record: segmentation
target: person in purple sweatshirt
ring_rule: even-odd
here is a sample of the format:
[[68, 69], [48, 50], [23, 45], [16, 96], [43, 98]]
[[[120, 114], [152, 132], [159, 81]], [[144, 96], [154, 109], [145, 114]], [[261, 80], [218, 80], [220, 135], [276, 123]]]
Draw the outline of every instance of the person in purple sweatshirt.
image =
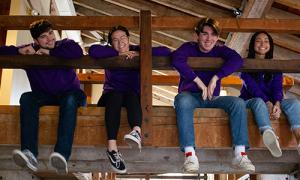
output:
[[[198, 173], [199, 169], [199, 164], [198, 159], [195, 153], [195, 140], [193, 120], [193, 116], [195, 108], [223, 108], [229, 115], [231, 135], [234, 148], [234, 156], [232, 160], [232, 165], [236, 168], [249, 172], [254, 172], [255, 168], [251, 161], [247, 157], [245, 150], [249, 145], [248, 140], [247, 117], [245, 102], [241, 99], [237, 97], [225, 96], [219, 96], [220, 92], [220, 83], [222, 78], [227, 76], [240, 68], [243, 64], [243, 60], [237, 52], [225, 46], [216, 46], [220, 31], [218, 26], [219, 22], [210, 18], [201, 19], [195, 28], [195, 32], [197, 35], [197, 42], [187, 42], [180, 46], [177, 50], [173, 52], [172, 59], [173, 57], [172, 64], [180, 74], [180, 79], [178, 91], [179, 93], [175, 98], [174, 104], [177, 118], [177, 122], [179, 133], [180, 148], [185, 154], [185, 161], [182, 169], [186, 172]], [[223, 59], [224, 63], [221, 68], [215, 71], [197, 71], [192, 69], [187, 63], [188, 57], [219, 57]]]
[[[263, 137], [263, 142], [274, 157], [280, 157], [282, 154], [278, 139], [271, 125], [270, 120], [275, 120], [279, 118], [282, 111], [287, 115], [292, 130], [295, 135], [298, 144], [297, 149], [300, 155], [300, 102], [296, 99], [283, 99], [283, 91], [282, 89], [283, 73], [276, 73], [258, 72], [256, 73], [241, 73], [241, 78], [243, 81], [243, 85], [240, 97], [246, 101], [246, 106], [251, 109], [254, 114], [259, 130]], [[273, 54], [274, 46], [272, 37], [265, 31], [253, 33], [249, 45], [248, 58], [265, 59], [273, 59]]]
[[[59, 121], [57, 133], [57, 141], [54, 149], [49, 158], [51, 166], [55, 168], [57, 173], [64, 174], [68, 172], [67, 162], [71, 154], [74, 132], [76, 124], [77, 108], [86, 104], [86, 95], [80, 88], [79, 81], [73, 69], [33, 69], [27, 68], [26, 71], [32, 91], [22, 94], [20, 101], [21, 150], [17, 149], [13, 151], [13, 160], [17, 165], [34, 171], [38, 171], [38, 163], [37, 159], [38, 153], [38, 139], [39, 117], [39, 107], [47, 105], [59, 105], [60, 109]], [[70, 39], [56, 40], [51, 24], [46, 20], [40, 20], [33, 22], [30, 26], [30, 31], [31, 35], [34, 40], [34, 44], [25, 45], [20, 47], [10, 46], [6, 46], [0, 47], [0, 55], [31, 55], [36, 54], [41, 55], [48, 55], [64, 59], [67, 61], [74, 58], [79, 58], [83, 56], [82, 48], [77, 43]]]
[[[110, 161], [111, 166], [114, 171], [118, 173], [125, 173], [127, 170], [122, 156], [117, 147], [117, 136], [120, 124], [120, 119], [121, 107], [125, 106], [127, 110], [127, 114], [128, 122], [132, 130], [130, 133], [124, 136], [124, 140], [132, 147], [137, 147], [141, 150], [141, 127], [142, 113], [140, 101], [140, 75], [139, 70], [109, 69], [105, 69], [105, 80], [102, 95], [98, 102], [98, 106], [105, 106], [105, 118], [108, 142], [108, 146], [107, 155]], [[89, 50], [89, 55], [94, 58], [104, 58], [118, 56], [126, 56], [129, 62], [134, 57], [139, 55], [140, 47], [130, 45], [129, 36], [129, 32], [126, 27], [120, 26], [116, 26], [111, 29], [108, 35], [108, 42], [111, 46], [92, 45]], [[167, 47], [154, 47], [152, 50], [152, 56], [169, 56], [171, 52]]]

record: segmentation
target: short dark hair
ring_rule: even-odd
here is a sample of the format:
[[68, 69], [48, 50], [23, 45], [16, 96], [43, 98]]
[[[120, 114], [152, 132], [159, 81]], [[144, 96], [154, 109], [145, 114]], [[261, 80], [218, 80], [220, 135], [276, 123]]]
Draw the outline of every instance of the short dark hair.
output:
[[204, 32], [203, 31], [204, 26], [208, 26], [212, 28], [215, 34], [218, 35], [220, 34], [219, 22], [217, 20], [210, 18], [206, 17], [206, 18], [201, 19], [198, 23], [194, 29], [198, 36], [200, 32]]
[[48, 20], [42, 19], [40, 20], [35, 21], [29, 25], [31, 26], [29, 27], [32, 38], [37, 39], [41, 34], [50, 30], [51, 28], [52, 30], [52, 25]]
[[119, 30], [124, 31], [127, 36], [129, 37], [130, 35], [128, 29], [126, 27], [119, 25], [117, 26], [112, 27], [108, 34], [108, 42], [111, 46], [112, 42], [112, 35], [115, 31]]

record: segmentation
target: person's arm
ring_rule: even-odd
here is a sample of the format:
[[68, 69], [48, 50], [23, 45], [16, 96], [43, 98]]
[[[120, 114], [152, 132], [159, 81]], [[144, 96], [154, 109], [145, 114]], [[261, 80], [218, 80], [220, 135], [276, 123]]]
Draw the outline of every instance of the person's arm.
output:
[[251, 75], [252, 74], [246, 73], [241, 73], [241, 75], [240, 76], [243, 81], [244, 84], [246, 88], [253, 98], [256, 97], [258, 97], [264, 100], [264, 102], [266, 102], [270, 101], [270, 98], [262, 91], [257, 83]]
[[80, 46], [74, 41], [70, 39], [64, 39], [62, 40], [57, 42], [55, 48], [49, 50], [49, 55], [57, 57], [72, 59], [75, 58], [79, 58], [83, 56], [83, 52]]
[[225, 46], [220, 46], [222, 47], [218, 47], [220, 51], [220, 56], [224, 61], [224, 63], [220, 69], [216, 72], [216, 76], [220, 79], [229, 75], [241, 68], [243, 64], [243, 60], [241, 56], [235, 51]]
[[171, 54], [171, 52], [169, 48], [162, 46], [158, 46], [160, 47], [152, 47], [152, 56], [170, 56]]
[[0, 49], [0, 55], [18, 55], [19, 53], [18, 49], [19, 49], [18, 47], [14, 46], [10, 45], [12, 46], [1, 46]]
[[96, 45], [92, 45], [89, 49], [89, 55], [94, 58], [103, 58], [114, 57], [119, 55], [117, 51], [111, 47], [109, 46]]
[[197, 76], [190, 66], [187, 63], [188, 57], [191, 56], [190, 52], [191, 48], [194, 48], [191, 42], [187, 42], [189, 43], [185, 43], [172, 53], [172, 61], [171, 63], [172, 65], [180, 74], [186, 81], [193, 81]]
[[273, 76], [272, 81], [271, 79], [272, 98], [274, 102], [274, 103], [278, 101], [279, 102], [281, 102], [283, 98], [283, 86], [282, 88], [283, 81], [283, 77], [282, 73], [274, 73]]

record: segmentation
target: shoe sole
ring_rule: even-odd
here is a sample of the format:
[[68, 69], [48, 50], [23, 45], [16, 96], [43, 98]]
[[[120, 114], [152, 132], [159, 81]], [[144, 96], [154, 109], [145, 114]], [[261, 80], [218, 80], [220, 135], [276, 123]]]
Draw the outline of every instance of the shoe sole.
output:
[[183, 168], [184, 173], [199, 173], [199, 168], [193, 168], [189, 169], [189, 170], [184, 168], [184, 170]]
[[127, 169], [121, 170], [120, 170], [116, 168], [112, 165], [110, 164], [111, 167], [115, 173], [123, 174], [127, 172]]
[[20, 166], [22, 168], [27, 169], [31, 171], [36, 172], [37, 170], [37, 168], [33, 166], [29, 163], [26, 163], [29, 161], [27, 157], [24, 154], [19, 152], [20, 151], [14, 151], [13, 154], [13, 159], [16, 165]]
[[265, 131], [267, 132], [263, 133], [263, 142], [264, 144], [268, 149], [274, 157], [280, 157], [282, 156], [282, 152], [280, 148], [279, 144], [276, 143], [277, 141], [276, 135], [270, 131]]
[[241, 172], [254, 173], [255, 173], [255, 168], [253, 169], [247, 169], [243, 168], [238, 165], [233, 165], [232, 163], [232, 168], [233, 168]]
[[300, 143], [297, 147], [298, 154], [300, 155]]
[[56, 156], [52, 156], [50, 159], [50, 163], [52, 167], [56, 169], [56, 173], [59, 174], [66, 174], [68, 173], [67, 169], [66, 162], [61, 159], [60, 157]]
[[124, 140], [128, 145], [129, 146], [132, 148], [136, 149], [140, 149], [141, 151], [141, 145], [138, 141], [137, 143], [138, 140], [134, 139], [130, 136], [125, 135], [124, 138]]

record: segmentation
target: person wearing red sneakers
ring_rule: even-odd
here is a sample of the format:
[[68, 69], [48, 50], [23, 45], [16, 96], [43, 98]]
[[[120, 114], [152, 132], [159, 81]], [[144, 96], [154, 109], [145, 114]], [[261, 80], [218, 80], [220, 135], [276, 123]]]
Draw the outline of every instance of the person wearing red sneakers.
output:
[[[183, 168], [185, 172], [198, 173], [199, 165], [198, 159], [194, 149], [195, 147], [193, 116], [195, 108], [223, 108], [229, 115], [232, 140], [234, 148], [234, 156], [232, 160], [232, 165], [236, 168], [252, 173], [255, 171], [255, 167], [249, 159], [245, 152], [246, 149], [249, 145], [248, 140], [247, 117], [245, 102], [241, 98], [229, 96], [219, 96], [220, 92], [220, 84], [222, 78], [229, 75], [240, 68], [243, 64], [243, 60], [237, 52], [225, 46], [216, 46], [216, 45], [220, 32], [218, 24], [219, 24], [216, 20], [209, 18], [202, 18], [195, 28], [195, 32], [197, 35], [197, 42], [187, 42], [180, 46], [177, 50], [173, 52], [172, 60], [172, 64], [180, 74], [180, 80], [178, 89], [179, 93], [175, 98], [174, 104], [177, 118], [177, 124], [179, 132], [179, 138], [181, 150], [184, 151], [186, 156]], [[187, 62], [188, 57], [219, 57], [223, 59], [224, 63], [221, 68], [215, 71], [199, 71], [191, 69]]]
[[[97, 106], [105, 106], [105, 119], [107, 132], [108, 144], [107, 156], [108, 156], [112, 169], [118, 173], [125, 173], [127, 170], [121, 154], [118, 150], [117, 143], [117, 138], [120, 122], [121, 107], [125, 106], [127, 110], [127, 118], [132, 131], [124, 136], [124, 140], [132, 147], [136, 147], [141, 149], [141, 126], [142, 114], [140, 102], [140, 77], [139, 70], [128, 70], [119, 68], [121, 69], [105, 69], [105, 79], [102, 96], [99, 100]], [[131, 45], [129, 39], [129, 32], [126, 27], [120, 26], [116, 26], [111, 29], [108, 35], [108, 40], [109, 46], [95, 45], [91, 46], [89, 50], [89, 55], [94, 58], [104, 58], [118, 56], [126, 56], [129, 62], [134, 57], [139, 56], [140, 47]], [[170, 56], [170, 50], [165, 47], [152, 47], [152, 54], [155, 56]]]
[[[50, 156], [49, 160], [51, 166], [55, 168], [57, 173], [62, 174], [68, 174], [68, 169], [67, 162], [71, 154], [74, 133], [76, 125], [77, 111], [77, 107], [86, 105], [86, 96], [80, 88], [80, 83], [74, 70], [66, 68], [41, 69], [37, 68], [25, 68], [29, 80], [32, 91], [23, 93], [20, 99], [20, 118], [21, 140], [21, 150], [17, 149], [13, 150], [13, 161], [19, 166], [34, 171], [38, 171], [38, 163], [37, 159], [38, 153], [38, 139], [39, 117], [39, 108], [46, 105], [58, 105], [60, 108], [59, 120], [57, 134], [57, 141], [54, 148], [54, 152]], [[49, 21], [43, 19], [33, 22], [30, 26], [30, 32], [35, 43], [18, 47], [12, 46], [6, 46], [0, 47], [0, 55], [48, 55], [60, 58], [66, 60], [74, 59], [82, 57], [83, 53], [81, 48], [77, 43], [70, 39], [65, 39], [57, 41], [51, 24]]]
[[[241, 78], [243, 81], [243, 85], [240, 97], [246, 101], [246, 106], [251, 109], [255, 116], [256, 121], [263, 138], [263, 142], [274, 157], [281, 157], [282, 153], [278, 139], [271, 125], [270, 120], [275, 120], [279, 118], [282, 111], [287, 115], [292, 130], [295, 135], [298, 145], [297, 151], [300, 155], [300, 102], [296, 99], [283, 99], [283, 91], [282, 89], [283, 73], [278, 73], [258, 72], [256, 73], [241, 73]], [[273, 57], [274, 45], [272, 37], [265, 31], [261, 31], [253, 34], [249, 44], [248, 58], [265, 59], [272, 59]]]

